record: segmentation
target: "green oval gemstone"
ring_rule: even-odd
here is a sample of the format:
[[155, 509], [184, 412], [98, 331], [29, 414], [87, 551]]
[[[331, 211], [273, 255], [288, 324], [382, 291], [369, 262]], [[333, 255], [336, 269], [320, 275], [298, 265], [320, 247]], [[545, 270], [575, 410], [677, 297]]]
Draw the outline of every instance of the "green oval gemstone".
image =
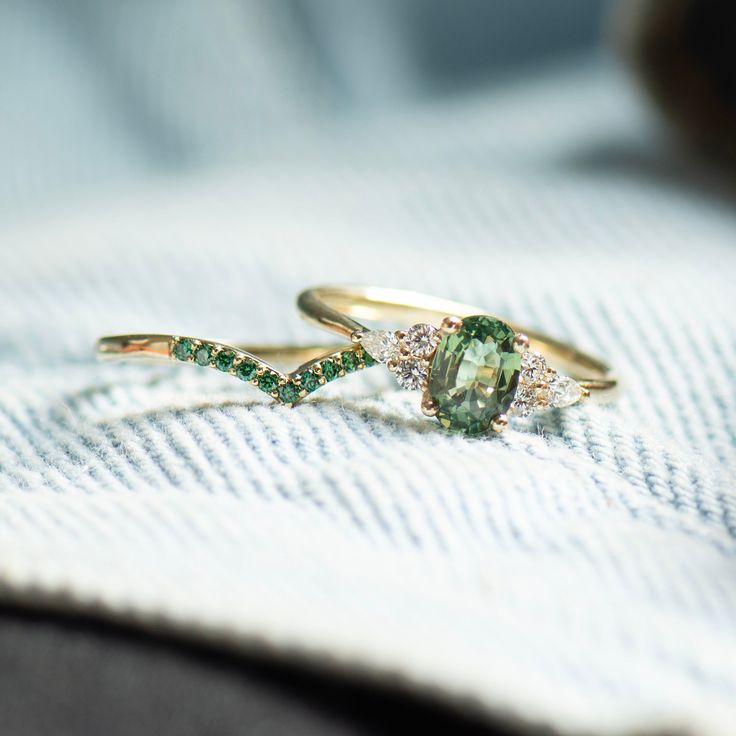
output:
[[461, 329], [455, 334], [444, 336], [437, 348], [432, 364], [429, 382], [429, 394], [437, 402], [439, 409], [437, 418], [445, 428], [473, 435], [487, 432], [495, 418], [508, 410], [515, 396], [521, 367], [521, 357], [513, 348], [514, 333], [510, 326], [494, 318], [480, 315], [464, 318]]

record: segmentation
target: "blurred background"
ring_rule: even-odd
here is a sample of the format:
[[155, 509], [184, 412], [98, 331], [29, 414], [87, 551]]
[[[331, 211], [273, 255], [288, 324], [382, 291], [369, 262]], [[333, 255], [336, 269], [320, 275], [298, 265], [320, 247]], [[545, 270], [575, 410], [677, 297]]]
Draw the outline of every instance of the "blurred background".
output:
[[[4, 73], [0, 82], [0, 217], [38, 216], [39, 209], [58, 208], [134, 185], [144, 177], [240, 166], [259, 159], [295, 157], [297, 150], [329, 150], [330, 137], [373, 120], [460, 96], [482, 96], [494, 88], [565, 66], [585, 69], [614, 54], [626, 62], [674, 124], [703, 146], [733, 156], [734, 102], [732, 46], [729, 35], [735, 11], [725, 0], [552, 0], [542, 3], [531, 0], [464, 0], [451, 4], [437, 0], [277, 0], [214, 0], [205, 4], [193, 0], [113, 3], [90, 0], [4, 0], [0, 4], [0, 59]], [[348, 149], [358, 141], [347, 136]]]
[[440, 0], [277, 0], [170, 0], [115, 2], [92, 0], [2, 0], [0, 8], [0, 162], [0, 212], [3, 216], [38, 215], [39, 208], [60, 207], [125, 186], [134, 186], [138, 178], [220, 166], [235, 167], [318, 133], [328, 135], [331, 128], [455, 95], [470, 94], [552, 64], [583, 64], [600, 53], [608, 36], [610, 0], [463, 0], [451, 3]]

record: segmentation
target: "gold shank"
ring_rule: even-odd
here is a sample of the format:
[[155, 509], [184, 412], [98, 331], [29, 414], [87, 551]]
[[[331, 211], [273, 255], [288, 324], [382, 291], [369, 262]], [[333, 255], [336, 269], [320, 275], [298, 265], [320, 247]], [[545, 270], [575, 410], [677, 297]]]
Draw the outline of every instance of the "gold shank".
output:
[[[102, 337], [97, 344], [97, 352], [98, 358], [105, 361], [134, 359], [148, 362], [173, 361], [180, 362], [170, 354], [177, 336], [170, 334], [126, 334]], [[347, 350], [351, 346], [337, 344], [305, 345], [301, 346], [287, 345], [253, 345], [223, 340], [208, 340], [249, 354], [263, 362], [268, 363], [275, 367], [298, 366], [293, 373], [309, 366], [317, 360], [341, 350]]]
[[[348, 339], [367, 329], [359, 320], [384, 323], [388, 322], [408, 325], [424, 322], [437, 325], [448, 315], [462, 317], [488, 313], [482, 308], [407, 290], [376, 287], [344, 286], [321, 286], [304, 290], [297, 299], [298, 308], [306, 320]], [[615, 388], [618, 382], [605, 362], [567, 343], [504, 319], [517, 332], [528, 336], [530, 349], [538, 352], [589, 391], [608, 392]]]

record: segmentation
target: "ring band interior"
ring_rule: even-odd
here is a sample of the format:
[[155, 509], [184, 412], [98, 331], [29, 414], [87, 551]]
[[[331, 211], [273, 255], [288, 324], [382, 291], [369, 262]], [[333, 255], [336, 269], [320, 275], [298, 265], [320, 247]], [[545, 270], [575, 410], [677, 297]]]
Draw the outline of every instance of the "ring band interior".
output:
[[[306, 290], [299, 295], [297, 303], [302, 315], [309, 321], [348, 339], [367, 329], [359, 320], [369, 322], [396, 323], [406, 326], [423, 322], [436, 325], [446, 316], [462, 317], [488, 313], [482, 308], [410, 291], [377, 287], [357, 287], [323, 286]], [[601, 360], [567, 343], [557, 340], [537, 331], [525, 328], [505, 319], [515, 332], [527, 335], [530, 341], [530, 348], [544, 355], [553, 365], [572, 377], [588, 390], [605, 391], [615, 388], [617, 384], [609, 366]]]

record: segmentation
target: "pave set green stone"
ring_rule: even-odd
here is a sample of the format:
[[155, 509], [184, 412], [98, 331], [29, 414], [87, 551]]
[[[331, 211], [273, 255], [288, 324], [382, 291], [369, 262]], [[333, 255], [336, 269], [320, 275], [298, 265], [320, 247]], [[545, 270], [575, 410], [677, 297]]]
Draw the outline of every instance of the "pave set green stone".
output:
[[321, 386], [340, 377], [377, 364], [375, 360], [359, 345], [317, 359], [295, 375], [280, 373], [253, 355], [222, 344], [185, 337], [176, 337], [171, 341], [170, 356], [178, 361], [192, 363], [204, 367], [210, 367], [236, 377], [242, 381], [251, 383], [280, 403], [292, 405], [315, 391]]

